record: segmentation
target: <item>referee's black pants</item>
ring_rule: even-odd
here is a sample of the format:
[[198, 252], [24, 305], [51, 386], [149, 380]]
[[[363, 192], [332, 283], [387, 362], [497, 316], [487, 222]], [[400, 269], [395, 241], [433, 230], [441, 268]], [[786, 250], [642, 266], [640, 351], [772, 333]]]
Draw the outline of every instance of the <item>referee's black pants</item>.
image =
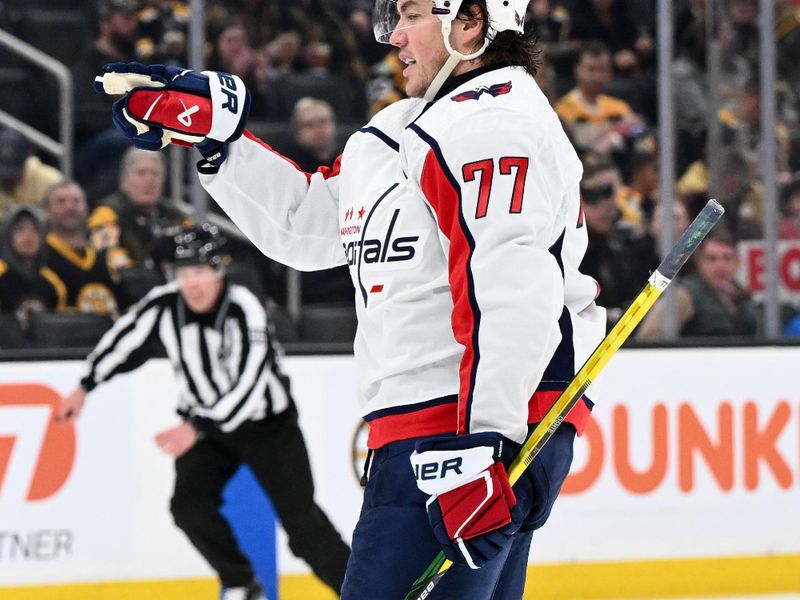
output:
[[175, 462], [176, 480], [170, 507], [175, 522], [218, 574], [224, 587], [242, 586], [250, 582], [254, 575], [250, 562], [242, 553], [227, 522], [219, 512], [222, 490], [242, 462], [247, 464], [272, 502], [282, 526], [288, 535], [290, 548], [295, 555], [305, 561], [323, 582], [339, 593], [342, 585], [350, 550], [321, 509], [314, 502], [314, 489], [307, 451], [294, 407], [290, 407], [284, 413], [258, 421], [247, 421], [232, 433], [210, 432]]

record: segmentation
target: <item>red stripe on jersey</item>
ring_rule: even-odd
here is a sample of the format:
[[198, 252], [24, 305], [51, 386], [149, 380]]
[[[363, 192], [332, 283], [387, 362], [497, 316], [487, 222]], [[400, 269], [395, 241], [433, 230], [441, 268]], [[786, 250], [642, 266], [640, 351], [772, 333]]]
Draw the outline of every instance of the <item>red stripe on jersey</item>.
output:
[[311, 174], [306, 172], [302, 169], [292, 160], [276, 151], [270, 146], [247, 129], [244, 129], [243, 136], [257, 143], [270, 152], [278, 156], [291, 164], [296, 170], [304, 175], [310, 184]]
[[423, 193], [436, 214], [439, 227], [450, 243], [448, 260], [449, 270], [449, 279], [454, 307], [451, 319], [454, 337], [465, 349], [460, 366], [460, 380], [457, 433], [462, 434], [468, 432], [467, 415], [467, 406], [471, 395], [473, 382], [472, 377], [475, 366], [476, 352], [474, 345], [474, 338], [476, 319], [470, 300], [468, 274], [471, 246], [459, 220], [460, 201], [458, 192], [453, 186], [441, 166], [433, 150], [429, 150], [424, 162], [420, 183]]
[[370, 293], [379, 293], [383, 291], [384, 287], [382, 284], [378, 284], [380, 285], [373, 285], [370, 291]]
[[[541, 421], [547, 412], [561, 395], [562, 391], [539, 391], [535, 392], [528, 404], [528, 423], [537, 423]], [[591, 415], [591, 411], [585, 401], [582, 398], [573, 408], [564, 420], [565, 422], [570, 423], [575, 427], [578, 435], [582, 434]]]
[[340, 173], [342, 154], [340, 154], [335, 160], [332, 167], [322, 166], [318, 168], [317, 172], [322, 174], [325, 179], [327, 179], [336, 176]]
[[367, 444], [370, 449], [376, 449], [392, 442], [407, 439], [447, 433], [453, 435], [456, 431], [457, 405], [453, 402], [423, 409], [415, 410], [413, 404], [407, 407], [410, 412], [385, 416], [369, 421], [369, 432]]
[[[266, 143], [251, 132], [245, 128], [243, 135], [249, 139], [257, 143], [272, 153], [280, 157], [291, 164], [296, 170], [304, 175], [310, 184], [312, 174], [304, 171], [292, 160], [276, 151]], [[341, 165], [342, 155], [340, 154], [334, 162], [333, 167], [322, 166], [317, 171], [326, 179], [339, 175]]]
[[[449, 403], [416, 410], [414, 405], [405, 406], [408, 412], [379, 417], [368, 422], [370, 429], [367, 444], [370, 449], [376, 449], [393, 442], [408, 439], [433, 435], [455, 433], [456, 420], [459, 408], [456, 403]], [[562, 391], [536, 391], [528, 402], [528, 424], [539, 423], [560, 395]], [[578, 435], [582, 434], [591, 415], [588, 405], [581, 399], [564, 420], [576, 428]]]

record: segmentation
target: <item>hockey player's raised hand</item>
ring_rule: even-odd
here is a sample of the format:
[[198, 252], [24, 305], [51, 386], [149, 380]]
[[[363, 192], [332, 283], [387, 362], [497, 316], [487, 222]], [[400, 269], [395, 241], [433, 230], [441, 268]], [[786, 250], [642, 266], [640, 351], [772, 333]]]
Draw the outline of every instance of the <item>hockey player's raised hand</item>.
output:
[[95, 90], [101, 93], [124, 96], [113, 105], [112, 116], [115, 126], [137, 147], [149, 150], [158, 150], [171, 143], [197, 147], [209, 165], [219, 166], [227, 157], [227, 145], [242, 135], [250, 109], [250, 95], [240, 78], [227, 73], [207, 71], [200, 72], [162, 65], [148, 65], [133, 62], [107, 64], [95, 79]]
[[[431, 526], [448, 559], [459, 564], [465, 564], [474, 569], [479, 568], [498, 554], [510, 541], [524, 520], [525, 512], [509, 482], [506, 470], [501, 458], [519, 448], [499, 434], [488, 432], [465, 435], [432, 437], [420, 440], [410, 458], [419, 489], [430, 496], [426, 505]], [[521, 495], [527, 506], [529, 495], [525, 489]]]

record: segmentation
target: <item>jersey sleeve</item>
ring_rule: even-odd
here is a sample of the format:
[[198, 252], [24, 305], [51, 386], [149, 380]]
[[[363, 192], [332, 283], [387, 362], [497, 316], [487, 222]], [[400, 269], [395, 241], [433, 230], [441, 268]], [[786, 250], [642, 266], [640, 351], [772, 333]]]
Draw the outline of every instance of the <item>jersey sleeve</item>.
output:
[[81, 380], [82, 387], [87, 391], [91, 391], [98, 385], [109, 380], [118, 374], [133, 371], [154, 355], [154, 347], [158, 341], [158, 323], [164, 304], [164, 297], [167, 292], [164, 285], [154, 289], [114, 323], [87, 358], [86, 373]]
[[447, 256], [453, 305], [452, 326], [455, 339], [465, 348], [460, 365], [459, 414], [458, 433], [496, 431], [520, 443], [525, 438], [529, 402], [561, 338], [558, 321], [564, 307], [564, 281], [558, 246], [564, 232], [563, 183], [543, 158], [546, 148], [483, 130], [439, 140], [418, 128], [424, 155], [417, 173], [419, 188], [436, 215], [440, 239]]
[[332, 168], [324, 168], [312, 174], [302, 171], [293, 162], [279, 154], [251, 133], [246, 131], [242, 137], [230, 145], [228, 157], [219, 168], [199, 167], [201, 183], [218, 204], [247, 237], [266, 255], [279, 262], [302, 271], [320, 270], [346, 264], [339, 234], [338, 199], [340, 156]]

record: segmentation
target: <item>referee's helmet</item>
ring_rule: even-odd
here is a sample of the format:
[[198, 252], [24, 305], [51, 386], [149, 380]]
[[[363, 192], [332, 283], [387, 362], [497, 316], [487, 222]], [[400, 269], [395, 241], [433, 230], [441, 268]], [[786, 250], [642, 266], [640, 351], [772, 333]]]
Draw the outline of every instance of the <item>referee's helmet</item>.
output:
[[227, 240], [221, 235], [217, 226], [209, 223], [183, 228], [173, 236], [173, 244], [172, 261], [173, 267], [187, 266], [205, 264], [217, 268], [223, 265], [226, 257], [225, 248]]

